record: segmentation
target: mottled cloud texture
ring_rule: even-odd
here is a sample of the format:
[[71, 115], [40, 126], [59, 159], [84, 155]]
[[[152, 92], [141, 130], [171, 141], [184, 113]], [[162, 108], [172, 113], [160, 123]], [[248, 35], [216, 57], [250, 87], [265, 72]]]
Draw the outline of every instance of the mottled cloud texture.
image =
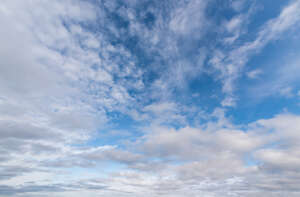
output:
[[300, 61], [299, 56], [300, 0], [277, 1], [217, 0], [190, 0], [166, 1], [130, 0], [126, 1], [112, 0], [2, 0], [0, 6], [0, 196], [37, 197], [101, 196], [106, 197], [181, 197], [185, 196], [200, 197], [280, 197], [284, 196], [295, 197], [300, 195]]

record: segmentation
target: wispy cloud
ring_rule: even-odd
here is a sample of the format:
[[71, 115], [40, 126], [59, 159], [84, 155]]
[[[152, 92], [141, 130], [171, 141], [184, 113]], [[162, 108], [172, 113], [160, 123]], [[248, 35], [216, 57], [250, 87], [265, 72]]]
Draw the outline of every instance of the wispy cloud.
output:
[[[298, 31], [300, 16], [300, 0], [284, 3], [275, 2], [281, 10], [277, 12], [270, 9], [271, 15], [261, 17], [257, 8], [259, 2], [233, 1], [134, 1], [94, 0], [38, 1], [4, 0], [0, 7], [0, 196], [152, 196], [223, 196], [227, 197], [240, 196], [298, 196], [300, 183], [299, 164], [299, 142], [300, 118], [296, 110], [288, 114], [288, 107], [293, 106], [298, 90], [299, 66], [297, 58], [291, 59], [278, 58], [283, 62], [288, 62], [287, 66], [264, 67], [263, 61], [250, 59], [261, 52], [261, 58], [270, 60], [270, 53], [262, 51], [270, 44]], [[248, 103], [249, 98], [238, 93], [243, 85], [252, 95], [266, 99], [270, 94], [287, 100], [270, 106], [251, 106], [250, 110], [240, 106], [238, 102]], [[256, 114], [254, 120], [244, 120], [252, 113]], [[286, 44], [281, 47], [296, 49]]]
[[[299, 1], [292, 1], [289, 5], [282, 10], [278, 17], [270, 20], [263, 26], [257, 34], [255, 39], [251, 41], [240, 44], [237, 46], [233, 46], [232, 50], [227, 51], [216, 49], [212, 59], [209, 61], [216, 70], [220, 71], [220, 77], [223, 82], [223, 90], [230, 97], [236, 88], [234, 82], [238, 79], [242, 72], [250, 57], [260, 51], [270, 42], [277, 39], [283, 32], [287, 31], [292, 28], [299, 23]], [[238, 27], [240, 19], [238, 18], [233, 18], [232, 21], [226, 24], [226, 28], [230, 30]]]

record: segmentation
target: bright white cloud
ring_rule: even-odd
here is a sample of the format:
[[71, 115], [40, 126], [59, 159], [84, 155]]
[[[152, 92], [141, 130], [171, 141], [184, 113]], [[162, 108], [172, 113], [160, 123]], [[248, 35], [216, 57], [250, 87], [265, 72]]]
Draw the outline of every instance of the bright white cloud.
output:
[[[36, 1], [4, 0], [0, 6], [0, 117], [0, 196], [126, 196], [172, 197], [193, 196], [213, 197], [258, 196], [274, 197], [285, 195], [293, 197], [299, 195], [300, 177], [299, 168], [300, 134], [300, 115], [287, 113], [266, 115], [257, 113], [254, 120], [246, 120], [250, 116], [235, 111], [241, 98], [236, 94], [241, 76], [247, 76], [253, 82], [264, 80], [263, 92], [268, 96], [272, 92], [291, 100], [296, 93], [299, 67], [298, 60], [290, 60], [290, 64], [274, 71], [276, 78], [271, 82], [262, 78], [269, 73], [263, 68], [245, 69], [250, 58], [284, 33], [299, 27], [300, 0], [290, 1], [275, 18], [269, 19], [255, 32], [245, 39], [255, 6], [252, 2], [249, 9], [245, 1], [228, 1], [215, 7], [214, 2], [194, 1], [167, 1], [146, 3], [142, 1], [93, 1], [71, 0]], [[227, 9], [234, 13], [233, 18], [219, 19], [218, 13]], [[254, 108], [251, 112], [255, 113], [261, 109]]]

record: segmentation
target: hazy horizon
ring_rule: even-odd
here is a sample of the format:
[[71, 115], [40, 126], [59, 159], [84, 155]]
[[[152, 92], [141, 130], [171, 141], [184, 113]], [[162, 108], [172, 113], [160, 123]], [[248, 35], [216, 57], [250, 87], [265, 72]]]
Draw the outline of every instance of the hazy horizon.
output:
[[186, 197], [300, 197], [300, 0], [99, 0], [1, 0], [0, 7], [0, 197]]

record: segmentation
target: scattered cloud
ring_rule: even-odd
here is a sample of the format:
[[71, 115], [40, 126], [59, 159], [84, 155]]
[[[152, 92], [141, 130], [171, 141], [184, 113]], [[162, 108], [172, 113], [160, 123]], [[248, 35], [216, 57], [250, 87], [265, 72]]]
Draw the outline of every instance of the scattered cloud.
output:
[[[68, 0], [38, 1], [4, 0], [0, 6], [0, 122], [0, 196], [41, 197], [59, 196], [143, 196], [160, 197], [202, 196], [207, 197], [222, 196], [229, 197], [240, 196], [251, 197], [258, 196], [275, 197], [285, 195], [293, 197], [299, 196], [300, 176], [300, 134], [300, 118], [298, 113], [278, 112], [293, 104], [298, 86], [299, 60], [293, 55], [278, 58], [284, 65], [272, 67], [262, 66], [249, 69], [248, 64], [261, 65], [278, 60], [272, 56], [272, 49], [265, 49], [271, 44], [296, 51], [286, 38], [298, 31], [300, 18], [300, 0], [292, 0], [287, 3], [277, 3], [280, 10], [270, 10], [270, 15], [262, 16], [256, 8], [259, 3], [233, 0], [219, 2], [215, 1], [130, 1], [126, 2], [111, 0], [96, 1]], [[278, 95], [286, 100], [273, 107], [240, 106], [240, 103], [248, 103], [250, 98], [238, 92], [243, 84], [255, 99], [260, 97], [270, 104], [269, 95]], [[246, 119], [255, 113], [255, 119]]]

